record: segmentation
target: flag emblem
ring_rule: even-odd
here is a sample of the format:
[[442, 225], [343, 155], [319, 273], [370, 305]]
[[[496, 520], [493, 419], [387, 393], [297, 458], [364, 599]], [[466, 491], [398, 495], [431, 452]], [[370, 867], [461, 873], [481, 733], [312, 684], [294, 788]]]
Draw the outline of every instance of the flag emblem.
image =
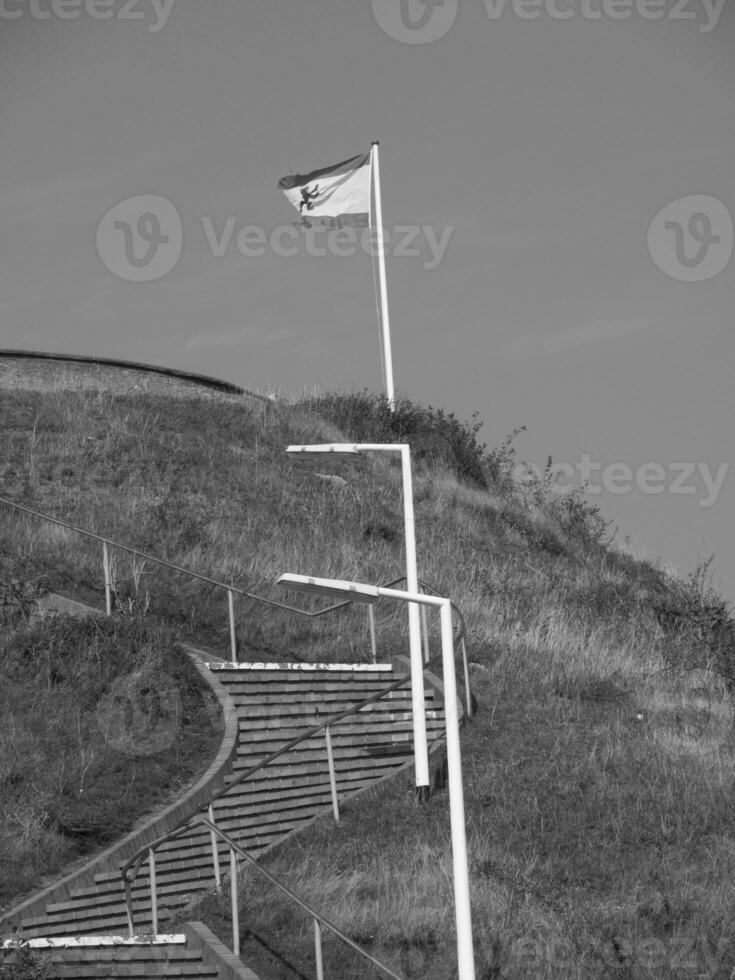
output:
[[368, 153], [347, 159], [336, 165], [320, 169], [304, 175], [291, 174], [281, 179], [277, 185], [289, 201], [300, 213], [300, 217], [296, 223], [305, 227], [368, 227], [370, 219], [371, 154]]

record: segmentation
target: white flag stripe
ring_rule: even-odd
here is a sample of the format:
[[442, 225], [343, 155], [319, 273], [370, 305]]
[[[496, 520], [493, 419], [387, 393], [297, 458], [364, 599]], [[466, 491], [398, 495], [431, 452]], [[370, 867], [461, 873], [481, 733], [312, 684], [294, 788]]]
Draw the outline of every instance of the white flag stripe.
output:
[[291, 204], [305, 216], [313, 217], [334, 216], [341, 214], [369, 212], [370, 180], [370, 167], [362, 167], [352, 173], [339, 175], [335, 177], [318, 179], [313, 183], [283, 191]]
[[299, 211], [301, 217], [296, 223], [305, 227], [320, 226], [338, 227], [348, 225], [365, 227], [369, 224], [372, 168], [371, 163], [371, 153], [351, 158], [333, 166], [319, 169], [304, 175], [293, 174], [281, 179], [278, 185], [294, 208]]

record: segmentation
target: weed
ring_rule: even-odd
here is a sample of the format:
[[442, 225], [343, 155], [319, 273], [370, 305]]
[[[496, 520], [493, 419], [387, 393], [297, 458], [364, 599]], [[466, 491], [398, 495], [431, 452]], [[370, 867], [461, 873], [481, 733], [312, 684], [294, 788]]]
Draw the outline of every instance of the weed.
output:
[[4, 947], [0, 944], [0, 980], [46, 980], [51, 974], [51, 965], [46, 962], [26, 944], [20, 942]]

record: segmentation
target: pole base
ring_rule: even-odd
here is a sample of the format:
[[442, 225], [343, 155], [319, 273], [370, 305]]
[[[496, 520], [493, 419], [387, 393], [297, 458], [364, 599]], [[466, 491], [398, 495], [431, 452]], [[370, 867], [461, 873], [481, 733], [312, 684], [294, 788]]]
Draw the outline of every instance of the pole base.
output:
[[428, 802], [431, 795], [431, 791], [428, 785], [415, 786], [415, 796], [416, 800], [420, 805]]

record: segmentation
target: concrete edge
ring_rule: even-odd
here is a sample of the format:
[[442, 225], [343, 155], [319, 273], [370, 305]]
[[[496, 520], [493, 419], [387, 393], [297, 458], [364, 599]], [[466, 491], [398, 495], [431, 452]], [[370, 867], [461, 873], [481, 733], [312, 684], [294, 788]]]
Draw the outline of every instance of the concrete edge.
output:
[[[225, 688], [204, 665], [199, 652], [183, 643], [176, 644], [190, 659], [219, 702], [224, 718], [224, 730], [222, 743], [215, 759], [195, 785], [178, 800], [128, 834], [115, 844], [79, 868], [20, 904], [9, 909], [0, 917], [0, 936], [10, 928], [13, 932], [20, 931], [20, 923], [23, 918], [44, 914], [47, 903], [68, 901], [74, 889], [96, 886], [95, 875], [107, 872], [117, 872], [122, 864], [142, 847], [173, 829], [208, 803], [213, 792], [224, 786], [226, 778], [233, 770], [239, 739], [239, 728], [236, 708]], [[97, 615], [99, 610], [91, 609]]]
[[388, 662], [372, 664], [356, 663], [335, 663], [317, 662], [313, 663], [289, 662], [280, 663], [272, 662], [239, 662], [220, 661], [206, 663], [212, 671], [241, 671], [245, 674], [249, 671], [264, 671], [287, 670], [295, 673], [312, 671], [352, 673], [386, 673], [392, 671], [392, 664]]
[[213, 934], [207, 926], [200, 922], [187, 922], [182, 926], [187, 939], [187, 944], [201, 953], [203, 963], [208, 966], [213, 966], [217, 969], [220, 980], [261, 980], [258, 976], [251, 970]]
[[230, 382], [202, 374], [150, 364], [114, 358], [36, 351], [9, 349], [0, 349], [0, 358], [19, 360], [26, 359], [42, 361], [70, 362], [93, 366], [110, 367], [158, 375], [184, 381], [228, 394], [246, 396], [270, 406], [271, 401], [268, 397]]
[[84, 950], [105, 949], [121, 947], [133, 947], [185, 945], [187, 937], [182, 933], [162, 934], [130, 937], [116, 935], [108, 936], [100, 936], [96, 935], [41, 938], [13, 939], [0, 943], [0, 949], [26, 948], [38, 951], [51, 950], [71, 950], [75, 949]]

